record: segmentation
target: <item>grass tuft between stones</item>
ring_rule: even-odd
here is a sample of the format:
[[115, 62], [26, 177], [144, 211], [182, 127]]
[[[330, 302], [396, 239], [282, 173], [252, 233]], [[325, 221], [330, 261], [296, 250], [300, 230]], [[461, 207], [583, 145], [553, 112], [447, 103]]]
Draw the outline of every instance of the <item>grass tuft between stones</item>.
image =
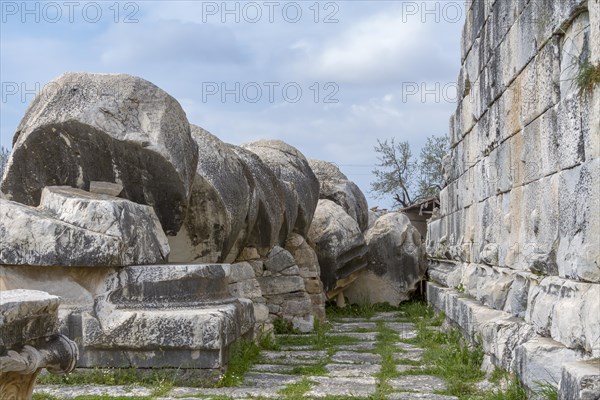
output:
[[284, 388], [279, 391], [278, 390], [278, 394], [282, 395], [284, 400], [297, 400], [304, 399], [305, 394], [312, 389], [312, 387], [315, 383], [305, 378], [302, 381], [294, 383], [288, 385]]
[[588, 93], [592, 91], [600, 82], [600, 63], [593, 65], [589, 60], [585, 60], [580, 63], [578, 72], [576, 78], [577, 85], [581, 93]]

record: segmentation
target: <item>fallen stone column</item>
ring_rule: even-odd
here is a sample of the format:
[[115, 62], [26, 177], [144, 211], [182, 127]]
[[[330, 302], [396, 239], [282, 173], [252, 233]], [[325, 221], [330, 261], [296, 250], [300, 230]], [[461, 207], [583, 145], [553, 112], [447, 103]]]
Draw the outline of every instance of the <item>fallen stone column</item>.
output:
[[0, 400], [19, 399], [31, 399], [34, 384], [37, 374], [44, 368], [54, 374], [68, 373], [74, 369], [78, 358], [78, 349], [75, 343], [62, 335], [57, 335], [58, 325], [58, 311], [59, 297], [50, 295], [44, 292], [28, 290], [11, 290], [0, 292]]

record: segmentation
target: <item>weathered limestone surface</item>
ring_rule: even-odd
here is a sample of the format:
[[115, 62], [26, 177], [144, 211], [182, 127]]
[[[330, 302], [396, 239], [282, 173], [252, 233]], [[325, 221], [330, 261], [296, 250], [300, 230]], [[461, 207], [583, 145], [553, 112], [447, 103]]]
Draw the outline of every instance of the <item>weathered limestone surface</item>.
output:
[[[231, 146], [232, 150], [237, 154], [243, 164], [245, 176], [251, 191], [250, 202], [248, 216], [241, 235], [236, 244], [236, 248], [254, 247], [262, 257], [267, 255], [273, 246], [283, 243], [289, 232], [286, 220], [288, 213], [286, 209], [287, 203], [284, 185], [270, 168], [254, 153], [244, 148], [237, 146]], [[297, 207], [294, 202], [291, 207]]]
[[241, 147], [228, 145], [198, 126], [190, 126], [181, 107], [171, 96], [145, 80], [127, 75], [71, 74], [54, 79], [30, 106], [15, 135], [13, 152], [2, 185], [0, 231], [3, 241], [0, 251], [0, 289], [27, 288], [44, 289], [66, 298], [59, 311], [61, 331], [78, 340], [83, 350], [80, 366], [194, 369], [218, 373], [227, 363], [229, 346], [236, 340], [269, 327], [276, 317], [287, 320], [303, 332], [312, 330], [314, 317], [324, 318], [324, 302], [318, 258], [305, 240], [319, 197], [319, 183], [304, 156], [298, 150], [280, 141], [260, 141]]
[[319, 180], [320, 186], [320, 191], [319, 198], [330, 200], [343, 207], [346, 212], [356, 221], [363, 232], [368, 228], [369, 223], [368, 206], [366, 198], [358, 186], [344, 175], [335, 164], [325, 161], [311, 159], [309, 162], [311, 168]]
[[151, 207], [107, 195], [89, 193], [82, 190], [64, 186], [62, 187], [46, 187], [42, 192], [40, 205], [36, 208], [0, 198], [0, 234], [2, 238], [2, 247], [0, 251], [0, 264], [39, 266], [49, 265], [60, 266], [123, 266], [137, 264], [153, 264], [166, 261], [169, 254], [169, 246], [156, 215]]
[[75, 367], [78, 355], [78, 349], [74, 342], [62, 335], [57, 335], [58, 323], [57, 314], [59, 298], [40, 291], [25, 290], [0, 291], [0, 399], [4, 400], [19, 399], [30, 400], [32, 395], [34, 382], [39, 372], [45, 367], [49, 372], [57, 374], [71, 372]]
[[207, 131], [195, 125], [191, 125], [191, 134], [198, 147], [198, 162], [192, 188], [188, 211], [183, 228], [176, 237], [169, 240], [175, 250], [172, 261], [177, 262], [232, 262], [238, 254], [227, 257], [238, 237], [249, 212], [250, 200], [250, 189], [245, 176], [242, 162], [229, 146]]
[[313, 330], [314, 323], [313, 302], [305, 286], [305, 280], [292, 254], [280, 246], [275, 246], [263, 261], [258, 261], [255, 270], [256, 276], [269, 311], [269, 319], [271, 323], [276, 319], [281, 319], [291, 322], [293, 327], [303, 332], [309, 332]]
[[600, 369], [600, 359], [568, 363], [563, 364], [561, 378], [559, 388], [559, 400], [565, 400], [571, 399], [580, 400], [590, 400], [600, 398], [600, 376], [598, 372]]
[[153, 206], [165, 232], [172, 235], [177, 233], [185, 217], [198, 155], [185, 113], [175, 99], [151, 83], [140, 78], [122, 74], [67, 73], [48, 83], [30, 105], [13, 138], [14, 145], [1, 188], [7, 199], [33, 206], [39, 205], [42, 188], [60, 184], [89, 190], [90, 181], [116, 182], [124, 187], [121, 196], [138, 203]]
[[325, 320], [325, 302], [326, 298], [323, 285], [321, 281], [321, 272], [317, 254], [310, 246], [304, 238], [298, 234], [292, 233], [285, 242], [285, 248], [292, 256], [300, 271], [300, 276], [303, 276], [305, 289], [311, 300], [313, 315], [323, 323]]
[[237, 262], [231, 265], [231, 273], [229, 279], [229, 292], [232, 297], [237, 298], [242, 298], [251, 299], [254, 313], [255, 325], [254, 329], [255, 337], [259, 337], [262, 333], [271, 329], [269, 318], [269, 309], [267, 305], [267, 300], [263, 297], [260, 285], [256, 278], [255, 269], [251, 262], [257, 264], [257, 259], [250, 262], [246, 261]]
[[320, 185], [303, 155], [296, 149], [280, 141], [262, 141], [245, 145], [241, 147], [226, 144], [202, 128], [191, 125], [192, 135], [198, 146], [199, 159], [187, 216], [183, 228], [176, 237], [169, 239], [172, 247], [172, 262], [234, 262], [244, 248], [251, 247], [256, 248], [261, 256], [266, 256], [275, 245], [283, 245], [287, 237], [294, 232], [305, 235], [313, 216]]
[[417, 285], [424, 279], [426, 270], [425, 249], [421, 242], [420, 232], [411, 224], [407, 216], [398, 212], [393, 212], [380, 217], [375, 223], [365, 234], [365, 241], [368, 248], [366, 272], [360, 275], [350, 288], [345, 293], [351, 302], [360, 303], [368, 299], [371, 303], [380, 303], [387, 302], [393, 305], [397, 305], [401, 302], [409, 299], [411, 294], [417, 289]]
[[95, 297], [94, 310], [71, 314], [70, 335], [80, 342], [83, 352], [79, 367], [96, 367], [101, 366], [151, 368], [179, 368], [210, 372], [222, 370], [228, 362], [228, 349], [233, 342], [252, 330], [254, 326], [254, 315], [251, 301], [247, 299], [235, 299], [229, 296], [228, 280], [230, 265], [173, 265], [133, 266], [121, 269], [105, 280], [105, 292]]
[[348, 215], [342, 207], [329, 200], [321, 199], [318, 204], [310, 230], [307, 237], [310, 244], [316, 251], [321, 269], [321, 278], [328, 298], [332, 298], [342, 291], [353, 282], [367, 265], [366, 255], [367, 249], [364, 237], [356, 221]]
[[[474, 300], [461, 299], [451, 318], [466, 331], [470, 329], [469, 310], [474, 304], [511, 315], [527, 328], [519, 343], [507, 347], [515, 363], [505, 363], [497, 353], [492, 359], [516, 372], [530, 389], [538, 379], [558, 386], [564, 363], [598, 356], [600, 316], [600, 247], [598, 243], [600, 232], [600, 85], [587, 92], [580, 92], [575, 79], [584, 60], [597, 64], [600, 59], [600, 2], [575, 0], [562, 2], [469, 2], [461, 46], [462, 67], [458, 79], [459, 105], [450, 120], [451, 152], [444, 169], [448, 183], [441, 193], [440, 218], [428, 224], [427, 252], [431, 259], [429, 275], [432, 280], [470, 295]], [[445, 294], [429, 298], [440, 309], [452, 296]], [[484, 336], [484, 347], [489, 351], [493, 339]], [[572, 398], [579, 398], [579, 394], [570, 391]], [[565, 387], [580, 388], [574, 382]], [[535, 340], [526, 336], [535, 332]], [[567, 371], [564, 379], [571, 379]]]
[[284, 184], [285, 200], [285, 219], [288, 233], [295, 232], [305, 236], [309, 230], [319, 197], [319, 182], [304, 155], [295, 148], [279, 140], [263, 140], [242, 145], [242, 146], [258, 155], [262, 160]]

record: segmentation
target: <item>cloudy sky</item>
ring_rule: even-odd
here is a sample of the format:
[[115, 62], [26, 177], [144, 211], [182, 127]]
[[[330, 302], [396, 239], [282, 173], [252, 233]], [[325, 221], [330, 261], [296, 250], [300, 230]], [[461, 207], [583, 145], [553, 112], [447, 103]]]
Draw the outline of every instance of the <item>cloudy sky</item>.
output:
[[117, 72], [137, 75], [153, 82], [180, 101], [190, 122], [204, 127], [226, 142], [239, 144], [263, 138], [278, 138], [296, 146], [309, 158], [319, 158], [334, 162], [363, 189], [371, 206], [388, 207], [390, 199], [375, 199], [368, 191], [377, 157], [373, 149], [377, 139], [409, 140], [416, 155], [427, 136], [447, 134], [449, 117], [455, 108], [454, 89], [460, 63], [459, 39], [464, 17], [463, 1], [239, 1], [140, 1], [118, 2], [113, 1], [27, 2], [2, 0], [1, 33], [1, 72], [2, 90], [0, 143], [9, 148], [16, 127], [34, 93], [50, 80], [66, 71]]

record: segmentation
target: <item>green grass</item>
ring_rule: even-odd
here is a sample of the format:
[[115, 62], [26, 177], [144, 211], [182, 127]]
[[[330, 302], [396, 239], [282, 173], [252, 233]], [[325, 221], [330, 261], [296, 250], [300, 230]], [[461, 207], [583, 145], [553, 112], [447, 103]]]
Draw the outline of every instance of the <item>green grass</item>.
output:
[[260, 358], [260, 348], [255, 342], [244, 340], [242, 340], [235, 343], [232, 347], [231, 357], [229, 361], [227, 370], [226, 372], [217, 384], [217, 387], [225, 387], [236, 386], [242, 383], [245, 375], [249, 370]]
[[259, 347], [263, 350], [267, 350], [278, 351], [281, 349], [281, 345], [275, 337], [273, 332], [262, 332], [258, 339], [258, 343]]
[[515, 378], [510, 380], [508, 387], [504, 390], [494, 390], [487, 392], [474, 394], [467, 397], [463, 397], [463, 399], [468, 400], [527, 400], [528, 398], [527, 392], [520, 382]]
[[293, 326], [292, 322], [279, 317], [273, 321], [274, 334], [300, 334], [301, 332], [293, 327]]
[[[103, 395], [87, 395], [85, 396], [78, 396], [72, 399], [75, 400], [152, 400], [152, 397], [144, 397], [136, 396], [132, 397], [128, 396], [120, 396], [114, 397]], [[49, 395], [41, 394], [33, 394], [32, 399], [35, 400], [62, 400], [61, 398]]]
[[398, 307], [401, 312], [405, 318], [413, 322], [417, 322], [424, 319], [432, 324], [436, 321], [441, 317], [436, 317], [434, 310], [423, 301], [409, 301], [403, 303]]
[[360, 304], [350, 304], [341, 308], [336, 306], [335, 302], [329, 301], [326, 306], [326, 314], [328, 319], [334, 320], [340, 318], [361, 318], [370, 319], [378, 313], [381, 312], [390, 312], [399, 311], [399, 308], [392, 306], [388, 303], [383, 303], [369, 304], [367, 301]]
[[282, 395], [284, 400], [299, 400], [304, 399], [304, 394], [310, 391], [314, 383], [304, 378], [301, 382], [293, 383], [288, 385], [284, 388], [278, 391], [278, 394]]
[[538, 382], [534, 382], [539, 386], [535, 391], [536, 395], [540, 398], [547, 400], [558, 400], [558, 390], [556, 386], [551, 384], [547, 382]]
[[335, 346], [348, 345], [352, 345], [358, 343], [359, 339], [342, 334], [338, 335], [331, 335], [327, 334], [331, 331], [331, 325], [327, 323], [320, 323], [316, 319], [314, 333], [312, 334], [302, 334], [287, 336], [277, 337], [277, 343], [279, 347], [284, 346], [309, 346], [315, 350], [335, 350]]
[[388, 382], [391, 379], [400, 376], [396, 368], [396, 363], [394, 356], [397, 350], [394, 344], [399, 341], [399, 336], [396, 331], [390, 329], [385, 326], [384, 322], [378, 320], [377, 325], [377, 331], [375, 353], [380, 355], [382, 359], [380, 371], [375, 376], [378, 380], [376, 392], [373, 398], [386, 398], [385, 396], [391, 393], [394, 390]]
[[[422, 302], [408, 302], [401, 305], [402, 310], [407, 319], [415, 324], [418, 333], [415, 339], [401, 340], [404, 342], [414, 344], [424, 349], [423, 358], [424, 369], [407, 370], [401, 373], [405, 375], [414, 374], [429, 374], [443, 378], [447, 383], [447, 389], [439, 394], [453, 395], [462, 400], [527, 400], [527, 392], [520, 382], [505, 371], [497, 368], [489, 377], [490, 382], [498, 384], [503, 378], [509, 382], [505, 390], [495, 390], [483, 392], [476, 389], [475, 384], [485, 378], [485, 373], [480, 369], [484, 354], [481, 345], [471, 345], [458, 330], [452, 329], [445, 332], [431, 329], [442, 324], [445, 318], [443, 313], [436, 315], [431, 307]], [[414, 365], [419, 363], [401, 360], [403, 364]], [[557, 397], [547, 397], [547, 400], [555, 400]]]
[[303, 376], [321, 376], [326, 375], [328, 371], [326, 370], [325, 366], [327, 363], [327, 361], [323, 361], [318, 363], [310, 365], [296, 366], [293, 369], [291, 373], [292, 375]]
[[[136, 385], [147, 387], [153, 389], [153, 393], [158, 396], [167, 392], [172, 388], [176, 380], [175, 375], [172, 371], [168, 372], [159, 370], [142, 372], [133, 368], [97, 368], [86, 371], [77, 371], [69, 374], [63, 375], [46, 374], [38, 376], [36, 383], [41, 384], [76, 385], [90, 384], [111, 385], [119, 385], [123, 386]], [[186, 381], [187, 386], [202, 386], [206, 385], [206, 380]]]
[[[440, 323], [440, 318], [434, 315], [433, 311], [425, 309], [421, 306], [413, 304], [408, 306], [407, 314], [414, 322], [418, 332], [416, 338], [403, 341], [414, 344], [424, 349], [423, 358], [425, 365], [425, 370], [414, 370], [405, 371], [404, 374], [430, 374], [443, 378], [447, 383], [447, 388], [444, 394], [462, 396], [477, 393], [473, 385], [484, 378], [486, 374], [480, 369], [484, 353], [481, 346], [471, 346], [458, 330], [454, 329], [444, 332], [433, 330], [429, 328]], [[422, 313], [416, 312], [423, 309]]]
[[589, 60], [584, 60], [579, 65], [579, 69], [577, 75], [575, 79], [581, 94], [591, 92], [600, 82], [600, 64], [593, 65]]

